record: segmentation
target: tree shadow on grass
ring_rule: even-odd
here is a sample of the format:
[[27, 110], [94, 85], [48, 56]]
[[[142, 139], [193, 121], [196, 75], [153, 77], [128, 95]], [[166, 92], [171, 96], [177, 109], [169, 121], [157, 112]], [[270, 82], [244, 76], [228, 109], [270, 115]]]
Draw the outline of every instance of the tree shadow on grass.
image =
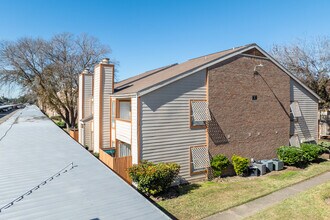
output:
[[166, 190], [166, 191], [156, 195], [153, 197], [158, 201], [170, 199], [176, 198], [183, 195], [190, 193], [192, 191], [197, 189], [201, 187], [201, 185], [200, 184], [192, 183], [191, 184], [187, 184], [183, 185], [173, 186]]
[[[318, 158], [311, 162], [307, 163], [300, 163], [295, 165], [289, 166], [287, 167], [293, 167], [296, 168], [300, 169], [304, 169], [308, 167], [313, 164], [319, 164], [327, 161], [328, 160], [318, 157], [320, 158]], [[286, 166], [283, 168], [286, 169], [284, 168], [288, 166]]]

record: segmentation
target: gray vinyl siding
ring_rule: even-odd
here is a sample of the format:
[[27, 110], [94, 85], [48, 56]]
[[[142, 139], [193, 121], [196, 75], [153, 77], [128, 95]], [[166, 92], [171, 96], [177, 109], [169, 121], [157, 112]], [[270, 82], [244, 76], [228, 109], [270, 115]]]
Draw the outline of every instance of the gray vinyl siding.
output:
[[111, 119], [110, 106], [110, 95], [112, 94], [113, 78], [112, 80], [113, 74], [113, 68], [111, 67], [104, 67], [103, 70], [103, 96], [102, 117], [102, 138], [102, 147], [106, 148], [110, 147], [110, 123]]
[[[92, 114], [92, 105], [91, 100], [93, 91], [92, 90], [93, 76], [89, 75], [86, 75], [84, 81], [85, 81], [85, 85], [84, 92], [85, 92], [84, 97], [84, 119]], [[92, 138], [91, 127], [91, 123], [86, 123], [85, 126], [85, 138], [84, 142], [91, 150], [93, 147], [91, 142]]]
[[83, 105], [82, 99], [83, 95], [82, 96], [83, 92], [82, 86], [83, 82], [83, 76], [81, 75], [79, 75], [79, 82], [78, 99], [78, 127], [79, 125], [78, 134], [78, 139], [81, 144], [83, 141], [83, 140], [82, 125], [81, 126], [80, 122], [83, 117], [82, 113]]
[[138, 162], [138, 146], [137, 141], [138, 143], [137, 136], [137, 125], [138, 127], [137, 116], [138, 112], [137, 105], [138, 100], [137, 97], [133, 97], [135, 98], [131, 98], [131, 111], [132, 117], [131, 126], [131, 140], [132, 158], [132, 162], [133, 164], [137, 164]]
[[93, 100], [94, 98], [93, 105], [94, 105], [93, 110], [94, 108], [93, 117], [94, 128], [93, 137], [94, 135], [93, 139], [94, 147], [93, 145], [94, 152], [99, 152], [99, 142], [100, 138], [99, 134], [100, 130], [99, 125], [100, 127], [100, 110], [99, 112], [100, 106], [100, 97], [99, 99], [100, 93], [100, 87], [99, 89], [100, 81], [100, 75], [99, 70], [100, 72], [100, 68], [99, 66], [95, 68], [94, 75], [94, 87]]
[[[82, 119], [86, 118], [92, 114], [92, 108], [91, 101], [93, 93], [93, 76], [89, 74], [83, 74], [79, 75], [79, 102], [78, 100], [79, 105], [78, 114], [79, 114], [78, 118], [79, 130], [79, 142], [83, 144], [88, 146], [91, 150], [93, 147], [91, 143], [92, 138], [91, 133], [91, 128], [90, 123], [88, 124], [83, 125], [80, 123]], [[86, 131], [82, 132], [83, 128]]]
[[295, 81], [292, 78], [290, 81], [290, 97], [291, 101], [297, 101], [299, 104], [302, 113], [302, 117], [298, 119], [298, 122], [291, 122], [291, 129], [293, 133], [298, 135], [301, 141], [307, 140], [309, 139], [313, 139], [317, 141], [318, 135], [318, 101], [316, 97], [315, 97], [309, 92]]
[[85, 125], [84, 129], [86, 130], [84, 130], [85, 136], [85, 146], [88, 146], [89, 150], [93, 150], [92, 135], [93, 135], [92, 132], [91, 126], [92, 121], [88, 121], [90, 122], [86, 122]]
[[185, 180], [191, 180], [203, 178], [205, 174], [196, 175], [190, 176], [190, 147], [198, 145], [206, 145], [206, 129], [190, 129], [190, 100], [202, 99], [206, 99], [206, 88], [205, 84], [206, 76], [205, 69], [192, 75], [177, 81], [141, 97], [141, 133], [142, 155], [142, 159], [157, 162], [175, 162], [179, 163], [181, 167], [180, 174]]
[[85, 83], [84, 90], [84, 113], [83, 118], [90, 116], [92, 113], [91, 98], [93, 94], [92, 88], [93, 78], [91, 75], [86, 75], [84, 79]]

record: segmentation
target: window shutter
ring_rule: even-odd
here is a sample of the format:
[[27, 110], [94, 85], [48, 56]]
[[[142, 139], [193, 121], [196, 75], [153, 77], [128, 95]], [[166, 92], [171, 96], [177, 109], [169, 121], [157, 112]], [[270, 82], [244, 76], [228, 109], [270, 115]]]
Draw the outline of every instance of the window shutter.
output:
[[300, 108], [299, 103], [295, 101], [296, 102], [292, 102], [290, 105], [291, 110], [294, 117], [295, 118], [302, 117], [302, 114]]
[[191, 155], [193, 167], [194, 170], [201, 169], [210, 167], [210, 163], [208, 150], [206, 146], [200, 146], [198, 147], [192, 147], [191, 150]]
[[191, 105], [192, 109], [192, 115], [195, 121], [210, 121], [211, 119], [210, 112], [208, 107], [208, 103], [205, 101], [192, 101]]

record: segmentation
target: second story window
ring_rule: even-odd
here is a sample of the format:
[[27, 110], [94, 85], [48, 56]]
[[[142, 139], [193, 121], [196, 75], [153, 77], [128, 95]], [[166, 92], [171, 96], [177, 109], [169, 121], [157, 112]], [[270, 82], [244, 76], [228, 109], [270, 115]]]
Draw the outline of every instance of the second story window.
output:
[[120, 100], [119, 103], [118, 118], [124, 120], [131, 121], [131, 104], [130, 100]]
[[206, 122], [211, 120], [211, 117], [207, 101], [203, 100], [191, 100], [190, 105], [190, 113], [191, 111], [190, 120], [191, 118], [190, 123], [191, 128], [205, 128], [206, 126]]
[[291, 101], [290, 107], [291, 113], [294, 119], [296, 119], [300, 117], [302, 117], [302, 115], [299, 104], [297, 101], [293, 101], [292, 103]]

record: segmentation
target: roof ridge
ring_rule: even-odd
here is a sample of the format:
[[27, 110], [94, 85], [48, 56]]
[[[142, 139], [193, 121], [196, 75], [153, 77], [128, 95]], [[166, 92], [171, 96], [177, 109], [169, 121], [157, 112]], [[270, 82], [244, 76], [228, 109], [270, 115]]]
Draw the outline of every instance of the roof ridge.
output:
[[[161, 67], [146, 71], [137, 75], [135, 75], [133, 76], [118, 82], [115, 83], [118, 84], [119, 84], [123, 82], [128, 80], [128, 81], [128, 82], [123, 84], [118, 87], [119, 88], [127, 86], [127, 85], [140, 80], [143, 79], [167, 69], [168, 69], [176, 65], [178, 65], [178, 63], [175, 63]], [[151, 73], [141, 77], [137, 77], [147, 73], [149, 72]], [[129, 80], [133, 78], [137, 78], [134, 80], [129, 81]]]
[[205, 57], [219, 53], [224, 53], [222, 52], [233, 50], [240, 49], [254, 45], [256, 45], [256, 43], [250, 43], [252, 44], [242, 45], [244, 46], [239, 46], [224, 50], [208, 54], [193, 58], [189, 59], [188, 61], [200, 58]]

